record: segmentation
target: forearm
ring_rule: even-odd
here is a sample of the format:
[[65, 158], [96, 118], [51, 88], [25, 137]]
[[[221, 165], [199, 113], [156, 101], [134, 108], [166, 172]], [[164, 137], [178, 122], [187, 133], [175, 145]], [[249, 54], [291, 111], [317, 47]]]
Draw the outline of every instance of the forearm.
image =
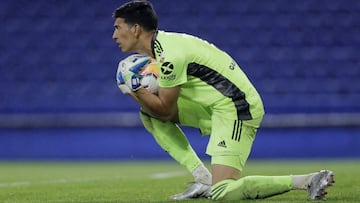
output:
[[168, 106], [161, 100], [159, 96], [152, 93], [151, 93], [144, 88], [141, 88], [135, 92], [133, 92], [130, 94], [135, 101], [140, 105], [143, 111], [152, 116], [162, 121], [176, 121], [177, 119], [177, 106]]
[[129, 95], [138, 103], [141, 108], [141, 112], [142, 111], [147, 114], [152, 115], [150, 116], [155, 117], [151, 112], [151, 110], [148, 110], [150, 109], [140, 103], [140, 101], [136, 94], [133, 92], [132, 91]]

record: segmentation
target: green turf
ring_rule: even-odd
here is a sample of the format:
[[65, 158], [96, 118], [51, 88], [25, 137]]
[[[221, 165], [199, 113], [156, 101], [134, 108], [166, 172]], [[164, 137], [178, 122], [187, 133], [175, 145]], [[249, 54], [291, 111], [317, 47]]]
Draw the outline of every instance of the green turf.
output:
[[[187, 186], [187, 182], [192, 181], [191, 177], [183, 168], [172, 161], [166, 162], [157, 161], [147, 162], [119, 162], [4, 162], [0, 162], [0, 202], [172, 202], [167, 198], [173, 194], [183, 191]], [[334, 187], [329, 188], [328, 202], [360, 202], [360, 181], [359, 177], [360, 165], [360, 160], [312, 161], [259, 161], [249, 160], [243, 175], [269, 175], [298, 174], [311, 172], [325, 168], [334, 170], [336, 183]], [[262, 200], [240, 201], [253, 203], [262, 202], [307, 202], [306, 192], [301, 191], [292, 191], [285, 194]], [[179, 201], [182, 202], [212, 202], [209, 200], [199, 200]]]

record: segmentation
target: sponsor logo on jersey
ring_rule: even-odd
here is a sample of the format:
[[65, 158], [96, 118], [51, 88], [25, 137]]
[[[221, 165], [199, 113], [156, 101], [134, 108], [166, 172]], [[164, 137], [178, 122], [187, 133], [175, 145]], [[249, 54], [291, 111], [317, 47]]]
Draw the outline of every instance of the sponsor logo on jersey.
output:
[[165, 75], [170, 75], [173, 71], [174, 67], [172, 63], [168, 62], [164, 62], [161, 67], [161, 72]]
[[234, 69], [236, 66], [237, 65], [235, 61], [233, 59], [229, 66], [230, 71], [231, 70], [235, 70]]
[[161, 65], [160, 69], [163, 75], [162, 74], [161, 79], [166, 80], [174, 80], [176, 77], [177, 76], [172, 74], [174, 70], [174, 65], [170, 62], [165, 62]]

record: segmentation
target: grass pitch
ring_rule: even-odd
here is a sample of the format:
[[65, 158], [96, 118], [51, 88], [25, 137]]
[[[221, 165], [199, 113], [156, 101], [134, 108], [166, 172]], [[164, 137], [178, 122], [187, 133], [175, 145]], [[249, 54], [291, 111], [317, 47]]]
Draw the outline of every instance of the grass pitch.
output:
[[[169, 196], [181, 192], [187, 188], [188, 182], [192, 181], [191, 175], [187, 173], [185, 169], [173, 161], [163, 161], [129, 162], [119, 161], [117, 162], [0, 162], [0, 202], [124, 202], [176, 202], [169, 200]], [[301, 160], [291, 161], [267, 160], [268, 161], [250, 160], [242, 175], [278, 175], [307, 173], [326, 168], [335, 171], [335, 186], [328, 189], [327, 202], [360, 202], [360, 180], [359, 176], [360, 168], [360, 160], [306, 161]], [[292, 191], [285, 194], [262, 200], [252, 200], [240, 202], [281, 202], [309, 202], [305, 191]], [[200, 199], [180, 201], [181, 202], [212, 202], [211, 200]]]

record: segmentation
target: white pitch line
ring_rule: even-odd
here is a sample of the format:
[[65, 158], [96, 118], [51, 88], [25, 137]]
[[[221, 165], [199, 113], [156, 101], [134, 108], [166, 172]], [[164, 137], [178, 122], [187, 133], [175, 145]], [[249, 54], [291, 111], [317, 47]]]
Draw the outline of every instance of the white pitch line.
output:
[[87, 179], [56, 179], [52, 180], [34, 181], [26, 181], [8, 182], [0, 183], [0, 188], [3, 187], [12, 187], [23, 186], [27, 186], [37, 184], [44, 185], [68, 183], [81, 182], [89, 182], [98, 180], [101, 178], [89, 178]]
[[175, 172], [171, 172], [155, 173], [150, 175], [150, 178], [155, 179], [165, 179], [175, 177], [185, 176], [186, 174], [186, 172], [182, 171], [173, 171]]
[[[52, 180], [32, 181], [25, 181], [5, 182], [0, 182], [0, 188], [12, 187], [27, 186], [38, 184], [43, 185], [57, 184], [61, 184], [79, 182], [89, 182], [106, 179], [110, 177], [103, 178], [99, 177], [97, 178], [93, 178], [73, 179], [56, 179]], [[150, 175], [149, 174], [149, 178], [154, 179], [165, 179], [175, 177], [185, 176], [188, 174], [184, 171], [174, 171], [172, 172], [155, 173]], [[114, 177], [117, 178], [125, 178], [123, 177]]]
[[0, 183], [0, 187], [11, 187], [22, 186], [26, 186], [31, 184], [31, 182], [23, 181], [21, 182], [16, 182], [4, 183]]

